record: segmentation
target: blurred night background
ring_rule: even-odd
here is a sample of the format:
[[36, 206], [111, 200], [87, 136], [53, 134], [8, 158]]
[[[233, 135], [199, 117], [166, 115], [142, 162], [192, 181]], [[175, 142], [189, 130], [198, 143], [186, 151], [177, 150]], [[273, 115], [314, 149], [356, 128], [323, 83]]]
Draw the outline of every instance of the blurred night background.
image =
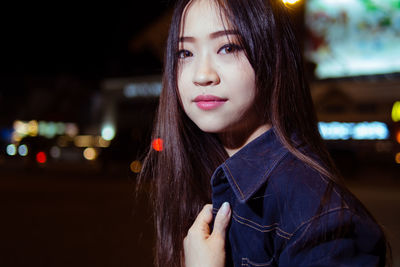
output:
[[[153, 266], [152, 245], [154, 240], [151, 213], [147, 200], [147, 192], [142, 192], [137, 200], [134, 195], [135, 179], [140, 169], [144, 151], [152, 145], [155, 150], [160, 146], [149, 139], [160, 90], [164, 47], [171, 14], [171, 3], [167, 0], [149, 0], [137, 2], [54, 2], [2, 3], [0, 11], [0, 207], [2, 214], [0, 222], [0, 266]], [[306, 60], [305, 64], [319, 121], [320, 131], [326, 142], [349, 187], [371, 211], [383, 226], [392, 245], [395, 266], [400, 266], [400, 0], [281, 0], [286, 2]]]

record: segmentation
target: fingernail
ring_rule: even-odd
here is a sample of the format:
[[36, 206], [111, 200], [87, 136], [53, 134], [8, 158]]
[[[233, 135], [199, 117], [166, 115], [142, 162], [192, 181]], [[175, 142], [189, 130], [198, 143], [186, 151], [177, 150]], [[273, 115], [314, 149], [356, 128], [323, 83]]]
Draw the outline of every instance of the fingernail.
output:
[[230, 210], [230, 206], [228, 202], [224, 202], [221, 207], [220, 210], [221, 210], [221, 214], [224, 216], [227, 216]]

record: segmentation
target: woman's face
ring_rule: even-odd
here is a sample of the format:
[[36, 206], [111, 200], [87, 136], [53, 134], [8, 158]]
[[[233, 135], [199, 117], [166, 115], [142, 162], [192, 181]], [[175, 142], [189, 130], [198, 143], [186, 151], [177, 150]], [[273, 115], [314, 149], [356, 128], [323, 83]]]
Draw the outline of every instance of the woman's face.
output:
[[231, 29], [228, 23], [222, 23], [218, 8], [212, 0], [193, 0], [187, 6], [181, 23], [178, 59], [179, 63], [178, 74], [178, 88], [183, 107], [189, 118], [203, 131], [214, 133], [224, 133], [240, 130], [244, 127], [248, 127], [248, 122], [253, 121], [257, 116], [254, 107], [256, 93], [255, 78], [255, 73], [247, 58], [243, 49], [239, 46], [238, 37]]

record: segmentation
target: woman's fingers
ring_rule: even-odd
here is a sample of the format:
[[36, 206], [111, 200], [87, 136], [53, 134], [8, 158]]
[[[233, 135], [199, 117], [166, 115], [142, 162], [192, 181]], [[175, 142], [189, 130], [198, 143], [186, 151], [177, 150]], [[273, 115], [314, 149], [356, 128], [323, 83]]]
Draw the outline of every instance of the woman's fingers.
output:
[[[210, 226], [209, 226], [211, 222], [213, 217], [212, 212], [212, 204], [206, 204], [200, 212], [188, 232], [188, 236], [191, 235], [200, 235], [202, 238], [207, 239], [210, 237]], [[230, 206], [228, 202], [224, 202], [221, 206], [219, 210], [216, 215], [213, 229], [212, 236], [225, 240], [226, 230], [230, 220], [231, 212]]]
[[205, 205], [198, 215], [195, 221], [189, 230], [187, 235], [183, 241], [185, 267], [196, 267], [200, 266], [215, 267], [221, 267], [225, 266], [225, 234], [230, 218], [231, 211], [228, 203], [224, 203], [218, 212], [215, 219], [213, 232], [210, 236], [210, 228], [209, 224], [211, 223], [213, 217], [212, 210], [212, 205], [209, 204]]
[[189, 230], [188, 234], [195, 233], [199, 233], [205, 238], [207, 238], [210, 234], [210, 229], [209, 224], [211, 223], [212, 219], [212, 205], [210, 204], [206, 204], [200, 212], [197, 217], [193, 224]]
[[213, 231], [214, 232], [210, 235], [217, 237], [217, 236], [221, 237], [222, 240], [225, 240], [227, 226], [228, 226], [230, 220], [231, 212], [230, 206], [228, 202], [224, 202], [226, 203], [223, 203], [218, 212], [215, 219]]

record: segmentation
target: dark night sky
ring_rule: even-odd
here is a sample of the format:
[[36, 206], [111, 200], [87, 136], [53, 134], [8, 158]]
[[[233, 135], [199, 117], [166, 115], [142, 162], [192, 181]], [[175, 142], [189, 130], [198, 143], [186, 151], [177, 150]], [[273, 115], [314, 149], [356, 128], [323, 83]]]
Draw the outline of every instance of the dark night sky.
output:
[[55, 1], [49, 4], [33, 2], [23, 3], [17, 2], [13, 4], [1, 4], [0, 9], [1, 48], [0, 53], [1, 60], [0, 67], [0, 76], [39, 75], [55, 75], [62, 72], [98, 77], [98, 76], [117, 75], [130, 70], [124, 69], [124, 61], [129, 54], [128, 49], [129, 39], [164, 12], [168, 1], [147, 1], [112, 2], [112, 1], [87, 3], [83, 1], [76, 3], [68, 1]]

